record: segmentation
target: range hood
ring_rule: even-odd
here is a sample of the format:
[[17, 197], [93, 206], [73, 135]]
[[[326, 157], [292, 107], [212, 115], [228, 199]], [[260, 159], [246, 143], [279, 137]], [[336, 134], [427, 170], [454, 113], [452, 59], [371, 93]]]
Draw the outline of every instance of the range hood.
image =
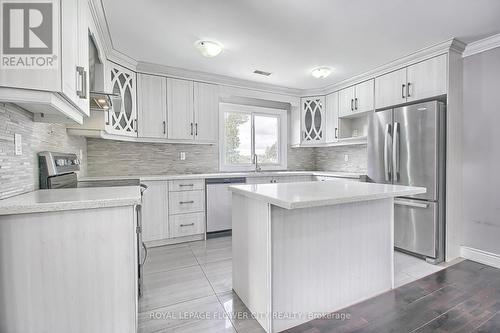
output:
[[99, 57], [98, 51], [93, 39], [89, 36], [89, 77], [90, 99], [90, 110], [100, 110], [105, 111], [111, 108], [114, 100], [122, 98], [122, 97], [111, 92], [105, 92], [104, 87], [104, 67]]

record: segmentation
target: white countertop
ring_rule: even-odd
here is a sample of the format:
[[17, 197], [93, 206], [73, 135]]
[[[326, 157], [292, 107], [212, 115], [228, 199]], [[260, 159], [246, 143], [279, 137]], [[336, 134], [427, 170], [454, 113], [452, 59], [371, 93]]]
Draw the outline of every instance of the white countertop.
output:
[[79, 181], [90, 181], [113, 180], [139, 179], [142, 181], [169, 180], [184, 179], [200, 179], [213, 178], [236, 177], [261, 177], [284, 176], [300, 176], [304, 175], [333, 177], [358, 179], [364, 174], [356, 173], [325, 171], [263, 171], [261, 172], [224, 172], [216, 173], [194, 174], [177, 174], [155, 175], [141, 175], [119, 176], [109, 176], [87, 177], [83, 177], [79, 178]]
[[408, 196], [418, 194], [425, 193], [426, 189], [422, 187], [415, 187], [358, 182], [347, 181], [338, 179], [324, 182], [275, 183], [271, 184], [239, 185], [234, 185], [229, 187], [231, 191], [254, 199], [264, 201], [277, 206], [287, 209], [303, 208], [332, 205], [346, 203], [373, 200], [401, 196]]
[[79, 188], [39, 190], [0, 200], [0, 215], [7, 215], [29, 213], [48, 212], [70, 210], [126, 206], [141, 204], [141, 196], [139, 186], [122, 186], [120, 187]]

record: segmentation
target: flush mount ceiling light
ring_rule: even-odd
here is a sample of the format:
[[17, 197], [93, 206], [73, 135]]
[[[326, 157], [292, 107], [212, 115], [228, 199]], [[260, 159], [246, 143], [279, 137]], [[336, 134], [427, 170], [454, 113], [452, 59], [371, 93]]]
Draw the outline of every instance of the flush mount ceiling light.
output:
[[331, 74], [332, 70], [331, 68], [327, 67], [319, 67], [312, 70], [311, 75], [316, 78], [325, 78], [329, 76]]
[[214, 57], [221, 53], [222, 49], [222, 47], [219, 43], [212, 41], [200, 41], [196, 43], [196, 46], [203, 56], [208, 57]]

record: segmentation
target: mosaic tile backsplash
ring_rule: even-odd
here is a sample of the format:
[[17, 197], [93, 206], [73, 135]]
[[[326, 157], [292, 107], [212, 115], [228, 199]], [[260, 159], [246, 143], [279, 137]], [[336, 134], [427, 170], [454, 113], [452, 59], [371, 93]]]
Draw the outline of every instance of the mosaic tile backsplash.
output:
[[[32, 114], [9, 104], [0, 103], [0, 199], [31, 191], [39, 188], [38, 165], [37, 153], [44, 150], [66, 152], [71, 152], [83, 155], [80, 175], [85, 174], [86, 164], [86, 139], [82, 137], [67, 136], [65, 126], [61, 124], [51, 124], [34, 122]], [[22, 138], [22, 155], [15, 156], [14, 133], [21, 134]]]

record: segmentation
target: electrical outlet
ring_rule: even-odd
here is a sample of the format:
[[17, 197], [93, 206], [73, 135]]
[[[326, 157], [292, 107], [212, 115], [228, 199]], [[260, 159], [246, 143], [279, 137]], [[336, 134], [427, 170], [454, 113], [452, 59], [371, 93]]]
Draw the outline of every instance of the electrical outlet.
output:
[[349, 155], [348, 154], [344, 154], [344, 161], [347, 162], [349, 161]]
[[185, 160], [186, 158], [186, 153], [184, 152], [180, 152], [180, 160]]
[[14, 136], [15, 151], [15, 155], [19, 156], [22, 155], [22, 135], [17, 133], [15, 133]]

